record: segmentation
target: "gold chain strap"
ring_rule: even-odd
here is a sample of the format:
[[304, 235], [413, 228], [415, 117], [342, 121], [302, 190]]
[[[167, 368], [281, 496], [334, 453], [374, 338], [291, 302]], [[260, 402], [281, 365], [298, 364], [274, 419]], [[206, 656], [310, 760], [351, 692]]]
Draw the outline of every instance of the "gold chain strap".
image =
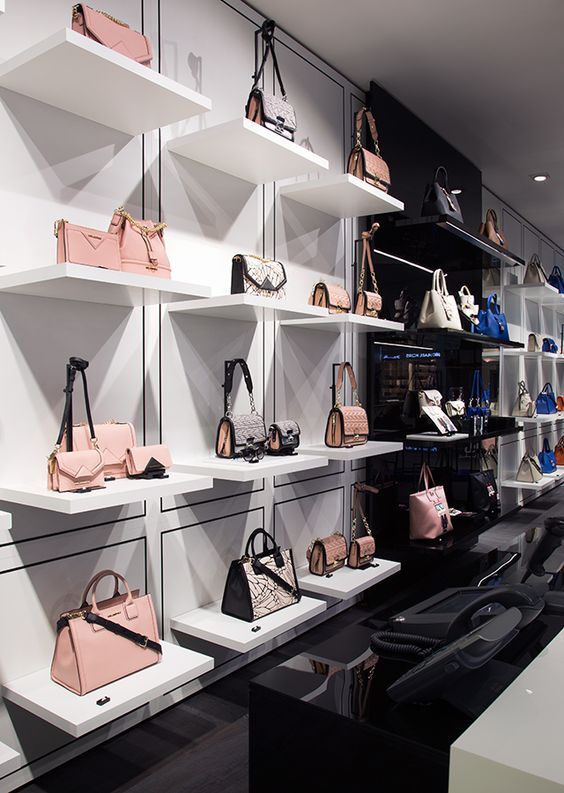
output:
[[[363, 244], [369, 245], [372, 240], [375, 233], [380, 227], [380, 223], [374, 222], [369, 231], [365, 231], [361, 233]], [[359, 281], [359, 292], [364, 291], [365, 275], [366, 266], [362, 266], [361, 266], [361, 271]], [[378, 287], [373, 269], [370, 268], [371, 279], [373, 284], [373, 288], [376, 293], [378, 293]], [[363, 251], [363, 265], [364, 265], [364, 249]], [[371, 253], [366, 255], [371, 257]]]
[[150, 226], [152, 227], [141, 224], [130, 215], [123, 207], [119, 207], [115, 212], [118, 214], [130, 223], [138, 232], [144, 236], [152, 236], [157, 233], [166, 228], [167, 224], [163, 222]]
[[[130, 27], [128, 24], [121, 20], [104, 11], [100, 11], [96, 12], [103, 15], [111, 21], [117, 24], [126, 28]], [[73, 6], [72, 13], [73, 19], [76, 19], [82, 8], [82, 4], [77, 4]]]

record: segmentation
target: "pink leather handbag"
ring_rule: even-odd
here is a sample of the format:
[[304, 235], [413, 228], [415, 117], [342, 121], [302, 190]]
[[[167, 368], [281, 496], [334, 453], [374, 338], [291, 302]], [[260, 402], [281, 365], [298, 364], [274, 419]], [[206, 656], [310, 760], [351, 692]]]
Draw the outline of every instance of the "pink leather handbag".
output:
[[171, 279], [171, 270], [164, 244], [163, 233], [166, 224], [143, 220], [136, 220], [121, 207], [115, 211], [109, 226], [109, 232], [117, 235], [119, 240], [121, 267], [124, 272], [161, 277]]
[[57, 263], [72, 263], [92, 266], [115, 270], [121, 270], [119, 246], [116, 236], [110, 233], [71, 224], [66, 220], [62, 219], [55, 222], [54, 227], [54, 233], [57, 240]]
[[410, 539], [434, 539], [452, 530], [453, 528], [448, 505], [443, 487], [435, 485], [431, 470], [425, 462], [421, 469], [418, 486], [420, 489], [423, 482], [425, 489], [411, 494], [409, 500]]
[[[97, 447], [102, 454], [104, 463], [104, 476], [110, 478], [125, 478], [127, 474], [126, 458], [128, 449], [136, 446], [136, 435], [134, 426], [129, 422], [119, 422], [112, 420], [102, 424], [94, 424], [94, 431], [97, 442]], [[87, 424], [74, 424], [73, 429], [73, 448], [78, 451], [88, 450], [93, 448]]]
[[[67, 379], [65, 389], [65, 403], [62, 420], [55, 446], [48, 459], [48, 489], [63, 492], [87, 491], [96, 488], [104, 488], [104, 460], [98, 446], [90, 409], [85, 372], [88, 362], [78, 358], [71, 358], [67, 367]], [[66, 445], [66, 451], [61, 451], [66, 432], [72, 421], [72, 397], [74, 382], [77, 372], [81, 372], [83, 383], [86, 410], [90, 435], [89, 449], [74, 450], [72, 441]]]
[[72, 10], [72, 29], [77, 32], [105, 46], [130, 58], [143, 65], [150, 66], [152, 58], [152, 47], [149, 38], [138, 32], [131, 30], [128, 25], [105, 12], [97, 11], [83, 4], [75, 4]]
[[348, 313], [351, 309], [351, 302], [350, 297], [346, 289], [336, 284], [326, 284], [322, 281], [315, 284], [309, 297], [308, 303], [315, 306], [327, 308], [330, 314], [337, 313]]
[[[336, 383], [336, 402], [329, 414], [325, 434], [325, 444], [329, 447], [349, 447], [366, 444], [368, 440], [369, 428], [367, 413], [361, 404], [358, 395], [358, 387], [355, 375], [350, 363], [344, 361], [339, 367]], [[353, 399], [355, 403], [352, 407], [343, 404], [343, 388], [345, 371], [347, 372], [351, 383]]]
[[[125, 578], [112, 570], [102, 570], [87, 583], [80, 608], [62, 613], [57, 623], [57, 636], [51, 668], [51, 679], [80, 696], [133, 673], [158, 663], [162, 656], [162, 648], [159, 642], [156, 619], [151, 594], [140, 596], [138, 591], [132, 592]], [[116, 582], [112, 598], [97, 603], [96, 591], [100, 581], [107, 577], [113, 577]], [[123, 583], [125, 594], [119, 594], [118, 581]], [[86, 602], [91, 588], [92, 592], [91, 605]]]
[[170, 469], [172, 465], [172, 461], [169, 449], [166, 445], [161, 444], [129, 448], [126, 454], [127, 473], [129, 477], [150, 479], [155, 478], [164, 478], [166, 470]]

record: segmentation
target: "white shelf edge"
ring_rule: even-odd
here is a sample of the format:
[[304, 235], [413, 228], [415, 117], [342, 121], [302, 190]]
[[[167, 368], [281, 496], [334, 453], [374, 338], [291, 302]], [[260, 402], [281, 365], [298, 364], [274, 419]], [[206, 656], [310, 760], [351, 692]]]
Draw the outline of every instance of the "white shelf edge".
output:
[[299, 602], [253, 622], [248, 622], [221, 613], [221, 602], [217, 601], [172, 618], [170, 622], [171, 629], [241, 653], [247, 652], [296, 627], [325, 611], [327, 607], [327, 602], [303, 596]]
[[297, 570], [297, 576], [302, 590], [316, 594], [339, 598], [344, 600], [352, 598], [400, 571], [401, 563], [387, 560], [374, 559], [379, 566], [375, 568], [371, 567], [361, 570], [355, 570], [346, 566], [333, 573], [331, 577], [311, 575], [307, 566], [302, 567]]
[[556, 475], [545, 475], [542, 480], [536, 483], [531, 483], [521, 482], [515, 479], [501, 480], [501, 487], [512, 488], [510, 489], [539, 490], [547, 489], [547, 487], [559, 485], [564, 481], [564, 474], [562, 473]]
[[[51, 724], [77, 738], [126, 714], [212, 670], [214, 666], [213, 658], [162, 640], [163, 656], [159, 663], [97, 689], [83, 696], [79, 696], [51, 680], [49, 667], [4, 684], [3, 689], [4, 698]], [[95, 703], [106, 695], [111, 701], [102, 707]]]
[[46, 265], [30, 269], [18, 270], [7, 269], [0, 272], [0, 294], [15, 294], [100, 303], [130, 307], [150, 305], [178, 300], [185, 301], [195, 298], [207, 298], [211, 291], [208, 287], [179, 281], [109, 270], [78, 264], [65, 263]]
[[175, 469], [169, 471], [169, 478], [161, 480], [140, 480], [120, 479], [106, 483], [106, 488], [86, 493], [60, 493], [48, 490], [46, 485], [23, 486], [17, 483], [3, 483], [0, 487], [0, 501], [3, 501], [70, 515], [80, 514], [91, 511], [123, 506], [128, 504], [209, 489], [213, 488], [213, 479], [208, 476], [196, 476]]
[[243, 117], [234, 119], [183, 135], [168, 142], [167, 147], [173, 153], [256, 185], [328, 170], [330, 164], [326, 159]]
[[328, 314], [323, 317], [316, 318], [294, 319], [282, 320], [280, 324], [284, 327], [295, 328], [300, 328], [339, 333], [343, 330], [353, 332], [387, 332], [392, 331], [401, 332], [405, 329], [403, 323], [387, 320], [376, 319], [351, 313], [345, 314]]
[[0, 778], [12, 773], [20, 768], [22, 764], [22, 759], [20, 753], [13, 749], [5, 743], [0, 742]]
[[262, 460], [255, 464], [248, 463], [244, 460], [238, 459], [232, 460], [213, 457], [179, 463], [175, 465], [176, 470], [190, 474], [204, 475], [216, 479], [230, 481], [245, 482], [282, 475], [286, 475], [306, 470], [321, 468], [327, 466], [329, 461], [327, 455], [319, 456], [298, 453], [294, 456], [265, 456]]
[[215, 296], [203, 299], [179, 302], [169, 305], [168, 312], [172, 314], [181, 314], [205, 316], [229, 320], [256, 322], [267, 320], [282, 320], [287, 316], [293, 316], [315, 318], [328, 316], [328, 309], [286, 300], [279, 300], [244, 294], [231, 294], [229, 295]]
[[[131, 135], [137, 135], [211, 110], [212, 104], [210, 99], [158, 72], [136, 62], [132, 59], [68, 28], [64, 28], [0, 64], [0, 86], [54, 107]], [[97, 82], [98, 94], [81, 94], [76, 88], [89, 77], [93, 83]], [[108, 81], [120, 82], [121, 92], [113, 93]], [[138, 102], [123, 103], [123, 91]], [[66, 85], [64, 92], [57, 88], [62, 84]]]
[[322, 212], [336, 218], [358, 217], [375, 214], [403, 211], [404, 206], [403, 202], [347, 173], [330, 175], [281, 187], [279, 195]]
[[404, 446], [403, 442], [379, 441], [367, 441], [369, 443], [349, 448], [333, 448], [320, 444], [301, 447], [301, 453], [308, 455], [323, 455], [330, 460], [355, 460], [402, 451]]

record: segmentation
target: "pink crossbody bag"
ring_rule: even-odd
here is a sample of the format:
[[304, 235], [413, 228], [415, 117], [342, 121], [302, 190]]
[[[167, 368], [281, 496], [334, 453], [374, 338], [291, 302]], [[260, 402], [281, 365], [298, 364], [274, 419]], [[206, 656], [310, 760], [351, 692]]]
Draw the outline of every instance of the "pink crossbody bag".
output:
[[[78, 695], [82, 695], [160, 662], [162, 653], [151, 594], [140, 596], [138, 591], [132, 592], [125, 578], [112, 570], [102, 570], [88, 582], [79, 608], [62, 613], [57, 623], [57, 636], [51, 668], [51, 679]], [[113, 577], [115, 582], [113, 597], [98, 603], [96, 596], [97, 586], [105, 577]], [[126, 590], [124, 594], [118, 593], [120, 580]], [[92, 588], [91, 604], [86, 600]]]
[[148, 37], [136, 31], [130, 29], [128, 25], [105, 12], [95, 10], [83, 4], [75, 4], [72, 10], [72, 29], [77, 32], [143, 65], [150, 67], [153, 53], [151, 43]]
[[109, 226], [109, 232], [116, 235], [119, 241], [121, 268], [124, 272], [153, 276], [170, 279], [171, 275], [170, 263], [165, 249], [163, 233], [166, 227], [166, 223], [156, 223], [146, 220], [137, 220], [121, 207], [115, 211]]
[[91, 266], [121, 271], [119, 244], [116, 235], [98, 230], [69, 223], [67, 220], [62, 219], [55, 222], [54, 227], [54, 233], [57, 240], [57, 263], [71, 263]]

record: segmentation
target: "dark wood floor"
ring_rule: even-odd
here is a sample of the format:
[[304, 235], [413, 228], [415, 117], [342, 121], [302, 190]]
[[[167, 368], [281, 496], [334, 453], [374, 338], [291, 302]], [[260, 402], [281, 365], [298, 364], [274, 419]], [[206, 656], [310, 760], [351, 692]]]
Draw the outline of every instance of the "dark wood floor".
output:
[[[145, 793], [248, 793], [248, 681], [258, 675], [331, 636], [338, 629], [365, 619], [369, 613], [364, 606], [356, 606], [181, 703], [62, 766], [20, 789], [24, 793]], [[531, 525], [540, 525], [546, 513], [564, 512], [560, 507], [562, 495], [547, 497], [537, 500], [532, 509], [523, 510], [488, 532], [488, 541], [498, 547], [507, 547], [513, 538]]]

